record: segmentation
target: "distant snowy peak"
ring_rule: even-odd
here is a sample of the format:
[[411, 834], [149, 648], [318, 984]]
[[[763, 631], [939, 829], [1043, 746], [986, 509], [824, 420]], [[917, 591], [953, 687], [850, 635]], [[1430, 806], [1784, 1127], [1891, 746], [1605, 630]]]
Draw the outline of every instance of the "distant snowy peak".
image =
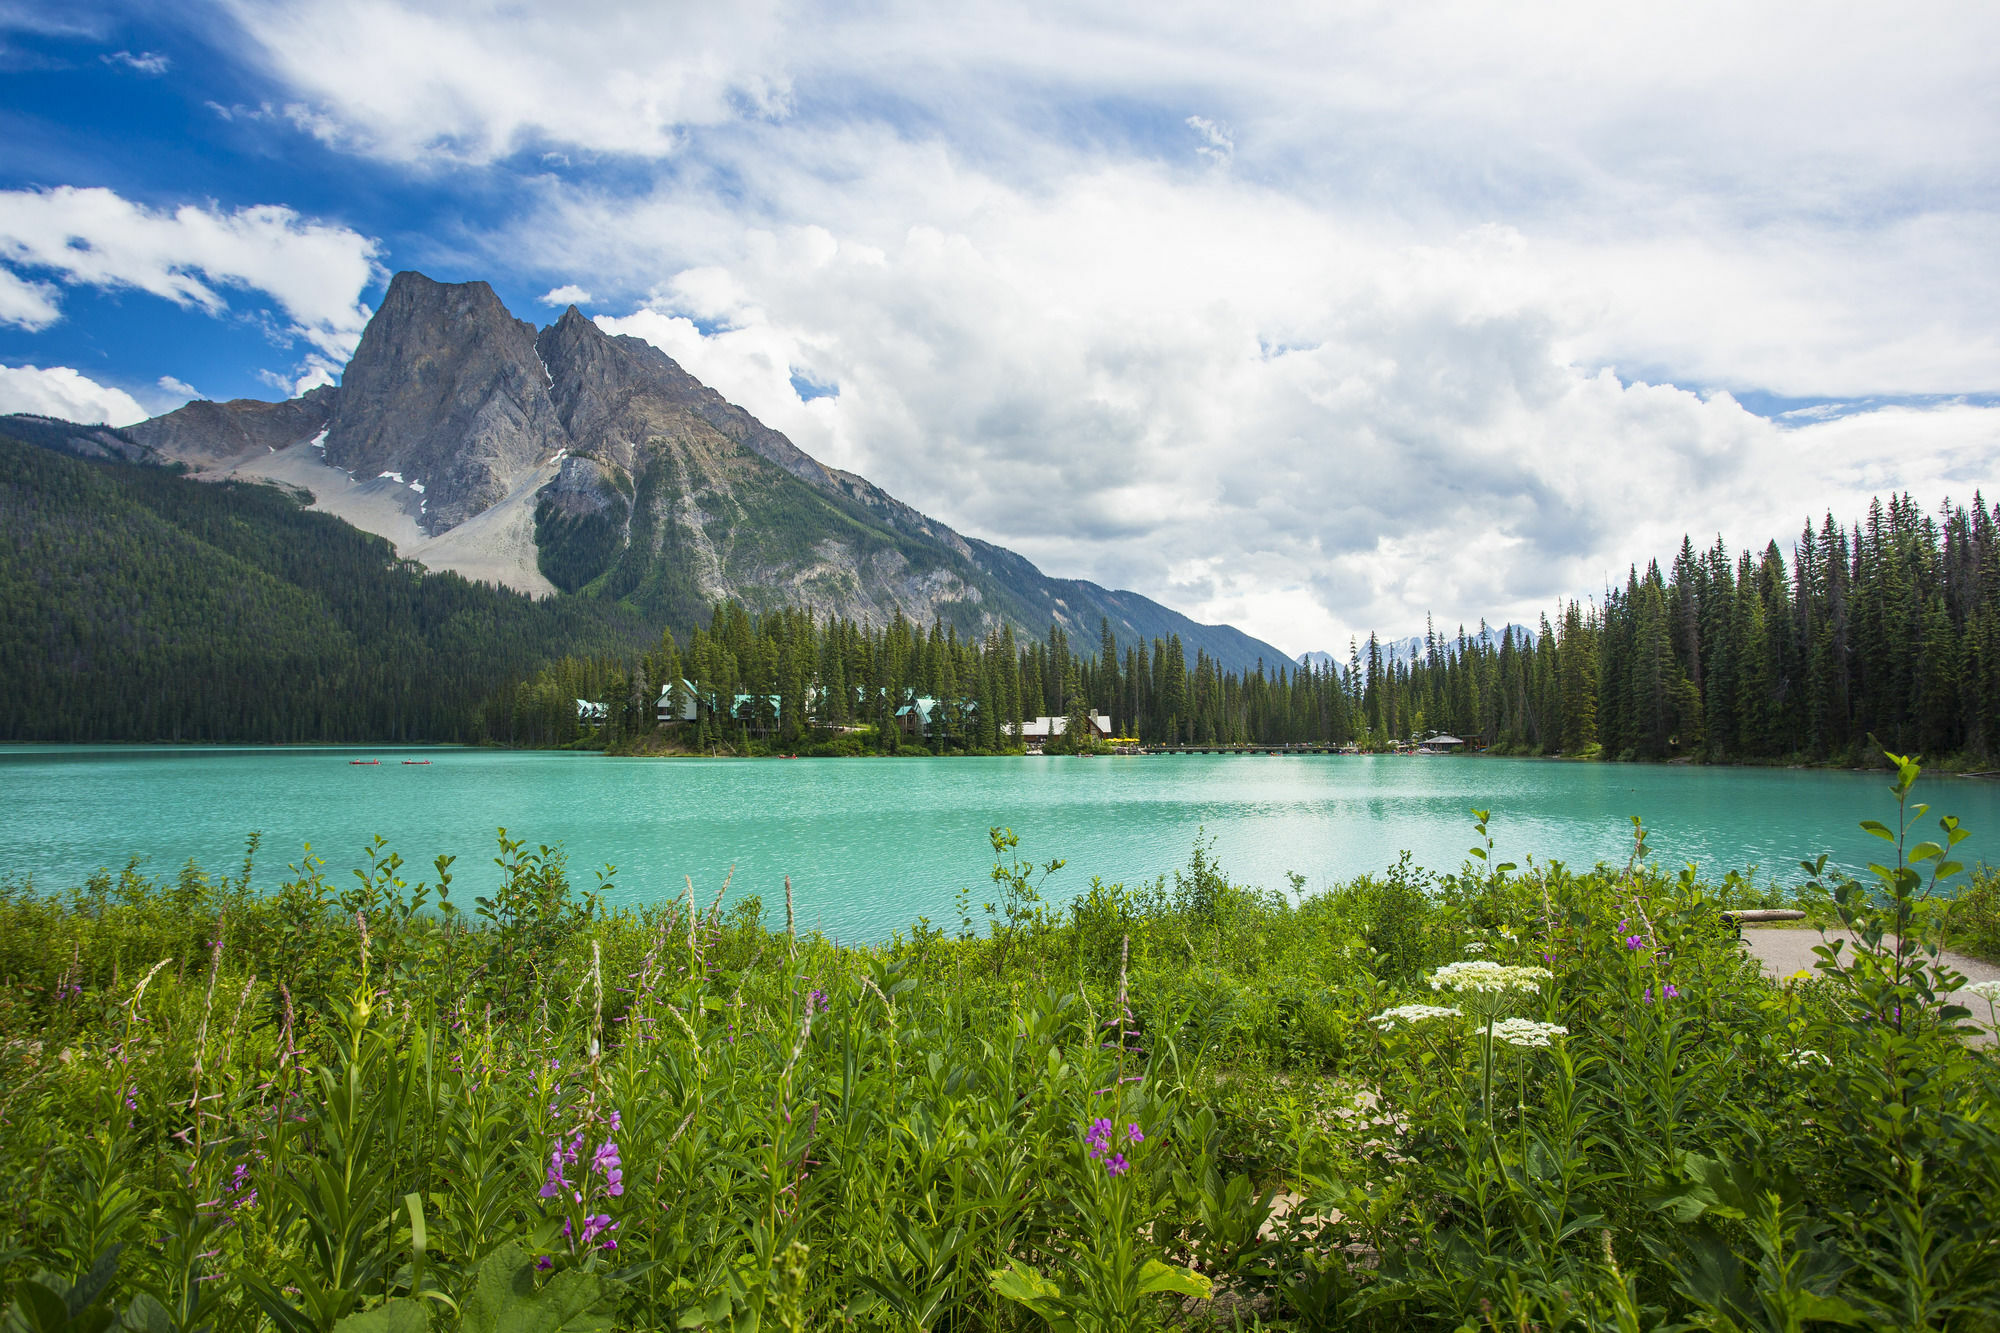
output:
[[[1425, 642], [1423, 636], [1410, 636], [1405, 638], [1377, 640], [1383, 665], [1398, 663], [1409, 664], [1425, 658]], [[1346, 656], [1318, 650], [1303, 653], [1296, 659], [1299, 665], [1319, 669], [1346, 664]], [[1466, 635], [1468, 643], [1496, 648], [1504, 631], [1490, 627]], [[1513, 635], [1517, 644], [1524, 641], [1531, 645], [1537, 640], [1536, 632], [1523, 625], [1513, 624], [1506, 627]], [[1457, 634], [1454, 630], [1450, 635], [1439, 634], [1440, 651], [1455, 652], [1457, 648]], [[1365, 665], [1366, 641], [1356, 645]]]

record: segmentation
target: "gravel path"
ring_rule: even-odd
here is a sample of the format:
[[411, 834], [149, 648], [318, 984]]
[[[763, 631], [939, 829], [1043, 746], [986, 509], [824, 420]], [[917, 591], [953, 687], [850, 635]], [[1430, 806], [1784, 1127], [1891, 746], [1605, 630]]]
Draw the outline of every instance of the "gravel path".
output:
[[[1810, 929], [1746, 926], [1742, 932], [1744, 946], [1759, 960], [1768, 976], [1778, 978], [1803, 969], [1811, 971], [1819, 960], [1812, 950], [1823, 942], [1846, 938], [1853, 947], [1853, 937], [1844, 931], [1830, 930], [1824, 934]], [[1984, 981], [2000, 981], [2000, 967], [1946, 950], [1942, 960], [1966, 976], [1968, 985]], [[1992, 1015], [1986, 1002], [1961, 990], [1952, 992], [1950, 998], [1974, 1012], [1971, 1020], [1986, 1030], [1979, 1044], [1994, 1044], [1996, 1037]]]

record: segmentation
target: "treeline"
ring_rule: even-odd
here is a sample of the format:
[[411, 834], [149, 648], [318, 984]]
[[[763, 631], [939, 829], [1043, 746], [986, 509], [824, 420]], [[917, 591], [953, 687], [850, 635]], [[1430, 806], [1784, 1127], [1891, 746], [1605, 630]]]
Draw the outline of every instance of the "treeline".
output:
[[624, 657], [651, 638], [629, 608], [560, 598], [542, 601], [399, 561], [388, 543], [304, 506], [276, 487], [244, 483], [198, 483], [162, 469], [81, 461], [0, 438], [0, 737], [7, 741], [331, 742], [478, 741], [487, 696], [568, 650]]
[[1440, 726], [1513, 751], [1656, 759], [1684, 756], [1717, 761], [1790, 759], [1860, 761], [1873, 751], [1871, 734], [1894, 750], [1989, 761], [2000, 751], [2000, 514], [1976, 495], [1970, 509], [1947, 503], [1933, 516], [1904, 495], [1872, 504], [1863, 522], [1844, 528], [1828, 515], [1817, 528], [1808, 523], [1787, 555], [1774, 540], [1760, 553], [1730, 553], [1719, 539], [1703, 552], [1686, 539], [1669, 566], [1634, 567], [1598, 608], [1571, 603], [1533, 638], [1505, 635], [1491, 651], [1434, 642], [1422, 662], [1380, 675], [1384, 728]]
[[[654, 732], [657, 700], [682, 688], [720, 707], [682, 730], [691, 745], [747, 745], [753, 735], [794, 750], [838, 733], [848, 749], [995, 752], [1025, 718], [1108, 713], [1113, 733], [1150, 743], [1399, 745], [1444, 732], [1498, 752], [1719, 760], [1860, 758], [1871, 734], [1895, 749], [1987, 760], [2000, 750], [2000, 510], [1945, 505], [1933, 516], [1904, 496], [1873, 504], [1862, 523], [1809, 525], [1788, 554], [1777, 545], [1732, 555], [1719, 539], [1703, 552], [1688, 539], [1666, 568], [1652, 562], [1596, 603], [1569, 602], [1535, 631], [1428, 633], [1414, 661], [1388, 654], [1373, 636], [1341, 665], [1262, 664], [1249, 673], [1226, 671], [1199, 649], [1189, 662], [1178, 637], [1121, 645], [1105, 623], [1095, 644], [1077, 645], [1058, 627], [1041, 640], [1020, 641], [1005, 627], [978, 639], [896, 618], [879, 628], [787, 610], [758, 617], [726, 603], [684, 641], [668, 633], [635, 663], [573, 657], [500, 691], [486, 703], [485, 731], [516, 744], [561, 744], [594, 737], [621, 744]], [[899, 711], [921, 697], [936, 700], [927, 732], [911, 734], [896, 724]], [[602, 725], [577, 720], [577, 697], [610, 704]]]

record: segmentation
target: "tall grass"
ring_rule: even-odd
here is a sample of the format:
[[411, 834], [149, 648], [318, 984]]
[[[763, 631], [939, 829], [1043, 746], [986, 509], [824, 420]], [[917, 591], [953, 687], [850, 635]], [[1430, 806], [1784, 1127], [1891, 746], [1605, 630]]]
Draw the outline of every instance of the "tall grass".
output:
[[379, 842], [345, 883], [309, 854], [269, 891], [253, 890], [253, 869], [151, 880], [131, 868], [60, 896], [10, 890], [0, 909], [0, 1140], [9, 1328], [170, 1332], [604, 1329], [1670, 1328], [2000, 1328], [2000, 1063], [1968, 1043], [1924, 896], [1955, 881], [1951, 837], [1916, 843], [1907, 763], [1879, 872], [1865, 889], [1811, 864], [1805, 883], [1860, 940], [1803, 978], [1767, 983], [1720, 916], [1751, 890], [1651, 865], [1640, 826], [1626, 866], [1507, 865], [1504, 823], [1478, 814], [1480, 845], [1462, 873], [1433, 878], [1408, 863], [1299, 903], [1231, 883], [1203, 846], [1170, 882], [1090, 888], [1056, 907], [1010, 833], [995, 830], [995, 908], [860, 948], [767, 927], [756, 898], [615, 910], [573, 884], [562, 852], [500, 835], [500, 889], [466, 905], [442, 857], [417, 883]]

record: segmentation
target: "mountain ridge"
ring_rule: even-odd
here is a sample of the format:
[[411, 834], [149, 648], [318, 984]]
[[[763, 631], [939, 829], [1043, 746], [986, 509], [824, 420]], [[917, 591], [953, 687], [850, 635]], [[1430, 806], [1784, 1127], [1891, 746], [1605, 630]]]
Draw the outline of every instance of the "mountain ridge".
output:
[[1234, 669], [1291, 662], [1288, 654], [1229, 625], [1205, 625], [1139, 594], [1048, 575], [1014, 551], [959, 533], [861, 477], [823, 464], [641, 339], [606, 333], [572, 305], [544, 329], [515, 318], [485, 282], [444, 284], [407, 270], [394, 276], [340, 381], [284, 402], [201, 400], [123, 430], [53, 422], [13, 433], [67, 453], [185, 466], [202, 480], [258, 479], [310, 491], [314, 505], [394, 543], [400, 556], [541, 596], [559, 591], [622, 601], [682, 631], [693, 626], [715, 601], [735, 598], [756, 611], [792, 606], [873, 623], [899, 614], [982, 637], [1004, 625], [1040, 638], [1052, 625], [1093, 642], [1103, 621], [1123, 644], [1178, 636], [1189, 658], [1201, 652]]

